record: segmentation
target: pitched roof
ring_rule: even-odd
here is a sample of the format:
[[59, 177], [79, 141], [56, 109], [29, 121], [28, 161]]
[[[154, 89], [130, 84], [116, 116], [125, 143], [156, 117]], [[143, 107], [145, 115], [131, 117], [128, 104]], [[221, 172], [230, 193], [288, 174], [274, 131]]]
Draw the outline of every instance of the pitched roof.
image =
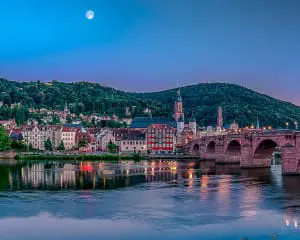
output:
[[138, 117], [134, 118], [130, 126], [130, 128], [149, 128], [147, 127], [153, 124], [165, 124], [170, 125], [175, 128], [176, 128], [176, 122], [175, 120], [171, 118], [153, 117]]
[[48, 129], [51, 130], [57, 131], [62, 129], [62, 126], [60, 125], [48, 125]]
[[149, 126], [149, 128], [162, 129], [168, 129], [172, 128], [172, 129], [174, 128], [170, 125], [166, 124], [153, 124]]
[[23, 140], [23, 137], [21, 132], [11, 132], [9, 136], [10, 139], [13, 140]]
[[145, 133], [143, 133], [139, 131], [134, 131], [130, 132], [122, 137], [122, 140], [145, 140]]
[[196, 119], [194, 115], [194, 113], [193, 111], [190, 119], [189, 122], [196, 122]]
[[74, 124], [70, 123], [71, 124], [65, 124], [62, 126], [69, 128], [81, 128], [84, 126], [80, 123], [78, 124]]
[[78, 129], [77, 128], [63, 127], [62, 132], [78, 132]]

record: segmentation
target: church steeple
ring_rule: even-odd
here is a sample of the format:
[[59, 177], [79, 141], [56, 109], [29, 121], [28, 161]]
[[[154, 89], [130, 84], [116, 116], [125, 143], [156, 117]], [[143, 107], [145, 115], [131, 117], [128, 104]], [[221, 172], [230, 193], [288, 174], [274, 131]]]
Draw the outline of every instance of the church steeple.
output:
[[177, 95], [176, 100], [174, 104], [174, 117], [176, 122], [178, 122], [179, 118], [182, 118], [183, 122], [184, 120], [183, 105], [182, 100], [180, 88], [179, 88], [177, 92]]
[[177, 102], [182, 102], [181, 92], [180, 87], [177, 92]]
[[196, 122], [196, 119], [194, 115], [194, 113], [193, 111], [190, 119], [189, 122]]

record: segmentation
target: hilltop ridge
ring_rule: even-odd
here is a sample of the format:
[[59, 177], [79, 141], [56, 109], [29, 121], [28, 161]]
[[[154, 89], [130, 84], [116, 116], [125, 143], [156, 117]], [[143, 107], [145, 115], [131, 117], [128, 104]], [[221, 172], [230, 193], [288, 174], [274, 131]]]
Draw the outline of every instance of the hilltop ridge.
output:
[[[97, 83], [85, 82], [76, 82], [70, 83], [54, 81], [45, 83], [39, 81], [31, 82], [22, 82], [10, 81], [2, 78], [0, 81], [0, 99], [4, 104], [9, 106], [15, 103], [20, 103], [25, 109], [30, 107], [37, 108], [62, 109], [67, 104], [72, 112], [81, 113], [115, 114], [121, 117], [125, 117], [125, 108], [135, 106], [132, 116], [145, 116], [144, 109], [149, 108], [152, 112], [152, 116], [162, 116], [171, 117], [173, 113], [174, 102], [177, 89], [171, 89], [157, 92], [137, 93], [131, 93], [104, 86]], [[258, 117], [262, 125], [277, 127], [285, 127], [285, 122], [289, 122], [291, 127], [295, 121], [300, 122], [300, 107], [290, 103], [265, 95], [235, 84], [221, 83], [202, 83], [194, 85], [186, 86], [181, 88], [181, 92], [186, 119], [188, 120], [194, 110], [198, 125], [204, 126], [216, 124], [217, 112], [218, 105], [223, 107], [224, 123], [230, 123], [236, 120], [241, 126], [255, 124], [257, 117]], [[5, 119], [3, 111], [0, 111], [0, 118]]]

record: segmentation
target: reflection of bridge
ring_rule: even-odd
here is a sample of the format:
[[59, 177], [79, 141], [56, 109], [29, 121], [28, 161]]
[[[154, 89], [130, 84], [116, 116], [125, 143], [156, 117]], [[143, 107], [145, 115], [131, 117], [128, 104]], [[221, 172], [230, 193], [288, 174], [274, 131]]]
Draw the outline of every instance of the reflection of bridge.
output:
[[270, 131], [268, 132], [252, 132], [214, 136], [206, 136], [195, 140], [184, 146], [185, 153], [189, 155], [199, 156], [205, 159], [214, 159], [218, 163], [240, 163], [241, 168], [270, 167], [271, 163], [271, 157], [276, 148], [281, 152], [283, 174], [300, 174], [300, 132], [292, 131]]

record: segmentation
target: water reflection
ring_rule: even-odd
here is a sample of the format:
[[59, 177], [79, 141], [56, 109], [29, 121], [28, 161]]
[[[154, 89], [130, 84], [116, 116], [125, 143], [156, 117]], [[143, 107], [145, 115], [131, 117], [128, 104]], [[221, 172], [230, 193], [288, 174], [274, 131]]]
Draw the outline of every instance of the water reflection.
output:
[[[238, 165], [217, 165], [212, 161], [193, 161], [152, 160], [139, 162], [123, 161], [118, 163], [81, 161], [65, 162], [50, 161], [44, 162], [1, 162], [0, 167], [0, 226], [1, 218], [42, 216], [46, 213], [55, 218], [86, 219], [95, 219], [103, 221], [122, 222], [122, 224], [141, 224], [151, 230], [161, 232], [178, 229], [189, 229], [190, 234], [207, 239], [208, 234], [212, 235], [211, 239], [217, 239], [219, 231], [230, 239], [241, 237], [262, 236], [298, 234], [299, 229], [300, 203], [300, 177], [281, 177], [280, 165], [267, 169], [240, 169]], [[231, 232], [226, 229], [238, 229]]]

